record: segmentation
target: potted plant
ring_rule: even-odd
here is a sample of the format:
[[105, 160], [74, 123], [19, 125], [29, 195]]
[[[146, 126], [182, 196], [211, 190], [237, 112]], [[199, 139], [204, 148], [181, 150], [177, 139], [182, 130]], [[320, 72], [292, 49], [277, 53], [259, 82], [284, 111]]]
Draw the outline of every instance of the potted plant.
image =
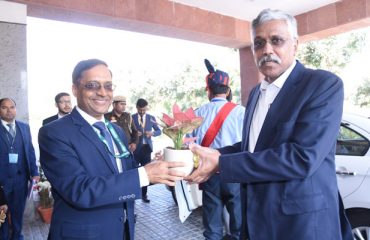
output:
[[50, 223], [53, 209], [53, 199], [51, 193], [51, 186], [49, 181], [40, 181], [35, 185], [38, 192], [39, 198], [39, 205], [37, 208], [37, 210], [42, 220], [46, 223]]
[[177, 104], [174, 104], [172, 109], [173, 117], [163, 113], [163, 117], [159, 119], [162, 121], [163, 133], [169, 137], [170, 137], [174, 144], [174, 147], [168, 147], [164, 149], [164, 157], [165, 161], [181, 161], [186, 163], [186, 167], [182, 167], [177, 170], [179, 170], [189, 174], [192, 172], [193, 168], [197, 166], [197, 162], [193, 161], [197, 159], [194, 158], [192, 153], [185, 144], [195, 140], [192, 138], [186, 138], [185, 135], [191, 132], [202, 124], [203, 118], [196, 116], [192, 108], [187, 109], [186, 111], [182, 112]]

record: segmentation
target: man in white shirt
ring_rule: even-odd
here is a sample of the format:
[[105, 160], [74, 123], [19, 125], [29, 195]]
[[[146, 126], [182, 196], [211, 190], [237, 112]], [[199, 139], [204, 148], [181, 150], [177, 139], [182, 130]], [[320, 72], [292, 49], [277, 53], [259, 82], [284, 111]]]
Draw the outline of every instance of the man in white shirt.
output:
[[137, 168], [132, 155], [128, 149], [128, 142], [121, 128], [104, 119], [104, 115], [108, 110], [111, 103], [115, 86], [112, 82], [112, 75], [106, 63], [97, 59], [90, 59], [79, 62], [74, 69], [72, 76], [73, 85], [72, 90], [74, 95], [77, 99], [77, 107], [68, 115], [57, 121], [52, 122], [42, 127], [39, 132], [40, 161], [46, 176], [51, 183], [55, 200], [52, 220], [50, 227], [49, 238], [54, 240], [63, 239], [107, 239], [118, 240], [127, 239], [134, 240], [134, 200], [141, 197], [141, 187], [146, 186], [150, 183], [164, 183], [173, 186], [175, 181], [182, 179], [183, 174], [170, 169], [174, 167], [183, 165], [182, 163], [172, 163], [161, 161], [154, 161], [143, 167]]
[[2, 98], [0, 101], [0, 172], [0, 186], [3, 186], [4, 194], [8, 204], [8, 212], [11, 215], [11, 225], [9, 220], [10, 218], [6, 218], [0, 230], [0, 239], [23, 239], [22, 229], [23, 223], [23, 215], [25, 208], [28, 191], [28, 187], [33, 181], [39, 181], [39, 175], [36, 163], [36, 158], [31, 137], [30, 126], [23, 122], [16, 120], [16, 115], [17, 111], [15, 101], [10, 98]]
[[193, 145], [192, 150], [201, 157], [200, 167], [185, 180], [200, 182], [207, 180], [214, 172], [219, 171], [222, 182], [241, 182], [242, 210], [244, 236], [251, 240], [262, 239], [306, 240], [319, 239], [353, 239], [338, 193], [334, 161], [336, 141], [342, 115], [343, 93], [343, 84], [340, 78], [330, 72], [305, 68], [302, 64], [295, 60], [298, 44], [297, 23], [293, 17], [281, 11], [264, 9], [252, 23], [253, 53], [258, 69], [266, 78], [252, 90], [246, 108], [242, 141], [234, 145], [216, 150]]
[[47, 118], [43, 120], [42, 125], [44, 125], [51, 122], [56, 120], [70, 113], [72, 109], [72, 107], [71, 98], [69, 94], [64, 92], [60, 92], [62, 93], [58, 93], [55, 97], [55, 105], [58, 109], [58, 113], [57, 114]]

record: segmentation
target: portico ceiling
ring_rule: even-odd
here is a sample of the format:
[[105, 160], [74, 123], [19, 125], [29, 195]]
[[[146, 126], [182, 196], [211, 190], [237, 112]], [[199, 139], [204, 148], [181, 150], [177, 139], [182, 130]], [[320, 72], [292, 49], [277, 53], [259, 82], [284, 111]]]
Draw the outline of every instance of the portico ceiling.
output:
[[289, 13], [295, 16], [306, 12], [311, 11], [330, 4], [336, 2], [341, 1], [339, 0], [272, 0], [200, 0], [169, 0], [179, 3], [190, 6], [196, 7], [201, 9], [244, 20], [251, 21], [255, 18], [257, 13], [266, 8], [275, 9], [279, 9]]
[[251, 42], [249, 34], [250, 30], [250, 22], [263, 8], [281, 9], [297, 17], [298, 27], [301, 42], [308, 40], [318, 39], [358, 28], [370, 26], [370, 0], [72, 0], [48, 0], [13, 0], [11, 1], [27, 4], [28, 16], [38, 17], [56, 20], [120, 29], [195, 41], [239, 49], [250, 46]]

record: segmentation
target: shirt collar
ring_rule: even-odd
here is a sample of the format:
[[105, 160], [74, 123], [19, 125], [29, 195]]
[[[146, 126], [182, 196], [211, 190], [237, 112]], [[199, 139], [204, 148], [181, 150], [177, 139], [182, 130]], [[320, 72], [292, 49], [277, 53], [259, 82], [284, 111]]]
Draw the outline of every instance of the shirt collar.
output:
[[227, 101], [226, 98], [219, 97], [215, 97], [211, 99], [211, 102], [225, 101]]
[[7, 124], [14, 124], [15, 127], [15, 120], [11, 121], [13, 122], [8, 122], [2, 119], [1, 118], [2, 125], [7, 128], [8, 128]]
[[59, 119], [69, 114], [62, 115], [59, 113], [57, 114], [58, 118]]
[[[293, 61], [292, 65], [282, 74], [273, 82], [270, 84], [275, 86], [280, 89], [281, 89], [289, 76], [293, 70], [296, 64], [296, 61]], [[260, 90], [266, 90], [270, 83], [265, 80], [264, 79], [261, 83]]]
[[105, 118], [104, 120], [104, 116], [101, 116], [103, 117], [99, 120], [98, 120], [95, 118], [91, 116], [85, 112], [77, 106], [76, 107], [77, 110], [81, 115], [91, 126], [98, 121], [100, 121], [104, 122]]

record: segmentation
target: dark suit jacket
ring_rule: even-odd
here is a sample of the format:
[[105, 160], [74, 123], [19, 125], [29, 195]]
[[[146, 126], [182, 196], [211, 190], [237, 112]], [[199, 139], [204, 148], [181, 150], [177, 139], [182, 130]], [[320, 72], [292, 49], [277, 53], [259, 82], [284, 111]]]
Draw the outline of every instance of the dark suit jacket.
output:
[[42, 124], [43, 126], [49, 123], [58, 119], [58, 114], [54, 115], [43, 120]]
[[[158, 136], [162, 133], [161, 132], [160, 128], [159, 128], [154, 116], [147, 114], [145, 116], [145, 125], [144, 130], [141, 125], [140, 127], [139, 120], [139, 115], [140, 114], [136, 113], [132, 115], [133, 120], [137, 130], [140, 132], [151, 131], [152, 131], [153, 129], [154, 133], [153, 137]], [[136, 151], [140, 151], [141, 147], [142, 149], [143, 142], [143, 138], [144, 138], [146, 143], [149, 144], [151, 151], [153, 151], [153, 146], [152, 139], [145, 136], [145, 134], [144, 134], [139, 137], [139, 141], [137, 146]]]
[[[31, 182], [31, 177], [38, 176], [38, 169], [36, 165], [36, 159], [34, 149], [32, 143], [30, 128], [28, 124], [19, 121], [15, 121], [17, 129], [17, 134], [20, 134], [23, 141], [25, 157], [27, 166], [27, 177]], [[0, 132], [1, 130], [0, 137], [0, 185], [5, 186], [7, 182], [10, 164], [9, 161], [9, 155], [8, 140], [6, 136], [7, 131], [4, 126], [0, 123]]]
[[[127, 206], [127, 218], [130, 230], [130, 239], [134, 240], [134, 200], [141, 197], [138, 169], [133, 169], [133, 158], [131, 157], [122, 160], [124, 173], [117, 173], [113, 166], [105, 146], [91, 126], [82, 117], [75, 108], [71, 114], [42, 127], [39, 133], [40, 161], [46, 176], [52, 185], [55, 202], [50, 231], [50, 236], [52, 240], [81, 238], [86, 239], [103, 239], [122, 240], [125, 220], [124, 207]], [[113, 126], [127, 148], [127, 141], [121, 129], [117, 125]]]
[[244, 214], [244, 221], [248, 226], [250, 239], [282, 239], [286, 240], [298, 238], [302, 240], [325, 239], [342, 239], [341, 232], [341, 220], [348, 224], [346, 219], [340, 219], [339, 214], [340, 210], [334, 160], [336, 140], [342, 115], [343, 89], [342, 81], [335, 75], [326, 71], [306, 69], [298, 62], [269, 109], [263, 125], [253, 154], [248, 151], [249, 130], [253, 114], [259, 95], [259, 85], [252, 90], [247, 104], [242, 142], [230, 147], [220, 149], [222, 154], [220, 158], [220, 174], [224, 182], [242, 182], [242, 203]]

